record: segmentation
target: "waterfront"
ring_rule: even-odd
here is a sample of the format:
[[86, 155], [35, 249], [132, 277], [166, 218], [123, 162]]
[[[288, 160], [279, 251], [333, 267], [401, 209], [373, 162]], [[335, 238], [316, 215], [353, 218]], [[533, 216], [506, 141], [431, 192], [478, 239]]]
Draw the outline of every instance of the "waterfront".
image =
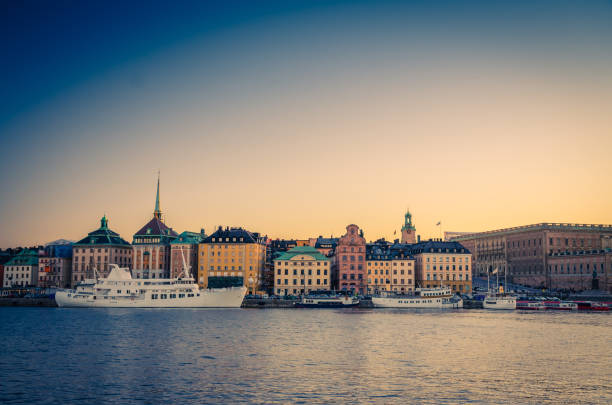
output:
[[199, 403], [274, 402], [327, 403], [331, 402], [432, 403], [610, 403], [612, 399], [610, 380], [612, 361], [609, 345], [612, 328], [612, 316], [599, 313], [542, 313], [469, 311], [329, 310], [257, 310], [0, 308], [2, 346], [0, 358], [0, 392], [7, 403], [153, 403], [186, 401]]

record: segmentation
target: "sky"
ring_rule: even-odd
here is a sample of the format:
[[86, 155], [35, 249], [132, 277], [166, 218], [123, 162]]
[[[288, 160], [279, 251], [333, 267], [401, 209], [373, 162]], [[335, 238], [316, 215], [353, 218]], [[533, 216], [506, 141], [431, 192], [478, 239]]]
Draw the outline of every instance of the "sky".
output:
[[188, 2], [39, 1], [3, 2], [0, 8], [0, 247], [42, 244], [60, 238], [78, 240], [99, 226], [99, 219], [106, 213], [110, 227], [130, 242], [134, 233], [152, 217], [158, 170], [161, 174], [161, 207], [166, 223], [177, 231], [212, 231], [218, 226], [240, 226], [276, 239], [342, 235], [352, 222], [364, 229], [366, 240], [397, 237], [407, 208], [422, 238], [439, 237], [443, 231], [481, 231], [541, 222], [612, 223], [612, 2], [608, 1], [370, 1]]

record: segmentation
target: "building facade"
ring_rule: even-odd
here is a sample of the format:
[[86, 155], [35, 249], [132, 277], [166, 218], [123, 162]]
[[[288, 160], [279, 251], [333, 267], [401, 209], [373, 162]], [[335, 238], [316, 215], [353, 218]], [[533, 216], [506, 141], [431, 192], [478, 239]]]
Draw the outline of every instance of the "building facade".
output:
[[132, 248], [128, 241], [121, 238], [119, 234], [108, 228], [108, 220], [105, 215], [100, 222], [100, 228], [91, 232], [84, 238], [72, 245], [72, 274], [71, 287], [86, 279], [94, 278], [97, 272], [99, 277], [105, 277], [109, 274], [110, 270], [109, 264], [116, 264], [121, 267], [132, 268]]
[[73, 242], [68, 240], [60, 239], [46, 244], [44, 250], [39, 253], [39, 261], [38, 286], [48, 288], [52, 287], [57, 288], [66, 288], [70, 286], [71, 282], [72, 258]]
[[471, 293], [472, 287], [471, 266], [472, 256], [468, 249], [457, 242], [447, 242], [436, 240], [420, 242], [409, 246], [409, 251], [416, 261], [416, 278], [415, 283], [416, 287], [429, 288], [444, 286], [449, 286], [454, 293]]
[[153, 214], [153, 218], [147, 223], [137, 232], [133, 236], [132, 246], [133, 250], [133, 263], [134, 269], [132, 272], [135, 278], [144, 279], [150, 279], [169, 278], [171, 274], [170, 270], [171, 254], [171, 244], [179, 235], [162, 221], [162, 213], [160, 209], [159, 188], [159, 178], [158, 176], [155, 208]]
[[300, 246], [291, 249], [284, 253], [274, 260], [274, 292], [278, 295], [296, 295], [307, 294], [313, 291], [330, 290], [331, 286], [331, 260], [319, 252], [316, 248], [309, 246]]
[[[473, 253], [473, 268], [474, 276], [486, 277], [487, 273], [497, 268], [501, 275], [507, 270], [509, 280], [515, 283], [541, 288], [552, 288], [552, 281], [549, 270], [549, 260], [555, 255], [576, 253], [603, 250], [612, 236], [612, 225], [601, 225], [554, 223], [542, 223], [537, 224], [458, 236], [452, 239], [459, 242]], [[581, 285], [574, 286], [574, 290], [582, 289]]]
[[412, 215], [408, 209], [405, 215], [405, 220], [404, 224], [401, 229], [401, 244], [411, 244], [416, 243], [416, 229], [412, 222]]
[[591, 250], [582, 252], [554, 253], [548, 257], [547, 264], [547, 268], [549, 284], [549, 288], [561, 290], [577, 291], [592, 290], [606, 290], [612, 293], [612, 249], [607, 248], [599, 250]]
[[18, 287], [37, 286], [38, 278], [38, 253], [32, 249], [24, 249], [8, 261], [4, 267], [4, 272], [3, 287]]
[[414, 293], [416, 265], [416, 261], [409, 253], [408, 245], [403, 245], [383, 243], [375, 243], [366, 245], [367, 284], [366, 289], [367, 294], [377, 294], [385, 292], [395, 292], [401, 294], [410, 294]]
[[338, 275], [338, 282], [337, 280], [338, 289], [354, 293], [365, 294], [367, 290], [366, 263], [365, 259], [366, 253], [366, 241], [363, 236], [363, 232], [356, 224], [351, 224], [346, 227], [347, 233], [339, 238], [336, 250], [336, 259]]
[[184, 264], [186, 264], [189, 273], [194, 279], [197, 278], [198, 260], [198, 244], [206, 237], [203, 228], [200, 233], [186, 231], [178, 235], [179, 236], [170, 243], [171, 254], [170, 259], [170, 278], [177, 278], [184, 274]]
[[249, 294], [254, 294], [260, 291], [262, 286], [262, 280], [266, 257], [267, 238], [240, 228], [219, 227], [214, 233], [207, 237], [198, 246], [198, 283], [201, 288], [218, 288], [242, 285], [246, 286]]

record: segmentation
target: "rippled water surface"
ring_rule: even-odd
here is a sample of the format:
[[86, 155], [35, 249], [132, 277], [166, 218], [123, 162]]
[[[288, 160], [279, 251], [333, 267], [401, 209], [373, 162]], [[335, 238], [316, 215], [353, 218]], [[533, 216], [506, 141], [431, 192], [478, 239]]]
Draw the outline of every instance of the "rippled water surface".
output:
[[612, 314], [493, 312], [470, 310], [442, 312], [415, 312], [392, 310], [290, 310], [100, 309], [0, 308], [0, 397], [9, 403], [230, 403], [243, 402], [328, 403], [332, 402], [371, 403], [612, 403]]

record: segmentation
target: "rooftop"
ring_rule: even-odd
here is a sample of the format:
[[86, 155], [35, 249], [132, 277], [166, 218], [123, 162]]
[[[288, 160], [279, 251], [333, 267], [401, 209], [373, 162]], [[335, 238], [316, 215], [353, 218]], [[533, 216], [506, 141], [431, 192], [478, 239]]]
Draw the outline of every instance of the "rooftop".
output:
[[113, 231], [108, 228], [108, 220], [105, 215], [101, 220], [101, 224], [100, 228], [89, 233], [88, 236], [73, 244], [76, 246], [79, 245], [81, 246], [86, 245], [103, 245], [126, 246], [130, 246], [130, 243], [120, 237], [119, 234]]
[[315, 248], [310, 246], [299, 246], [295, 247], [284, 253], [274, 260], [284, 261], [282, 260], [290, 260], [294, 257], [300, 255], [305, 255], [312, 256], [316, 260], [328, 260], [330, 259], [323, 255]]
[[456, 236], [452, 236], [450, 240], [459, 241], [495, 236], [501, 236], [516, 233], [545, 230], [564, 231], [600, 232], [608, 232], [612, 233], [612, 225], [598, 224], [587, 224], [565, 223], [540, 223], [536, 224], [528, 225], [481, 232], [468, 233], [464, 235]]
[[232, 227], [233, 228], [226, 227], [225, 229], [219, 225], [219, 228], [212, 234], [204, 239], [201, 243], [256, 243], [260, 242], [260, 238], [258, 233], [252, 233], [240, 227], [236, 228]]

